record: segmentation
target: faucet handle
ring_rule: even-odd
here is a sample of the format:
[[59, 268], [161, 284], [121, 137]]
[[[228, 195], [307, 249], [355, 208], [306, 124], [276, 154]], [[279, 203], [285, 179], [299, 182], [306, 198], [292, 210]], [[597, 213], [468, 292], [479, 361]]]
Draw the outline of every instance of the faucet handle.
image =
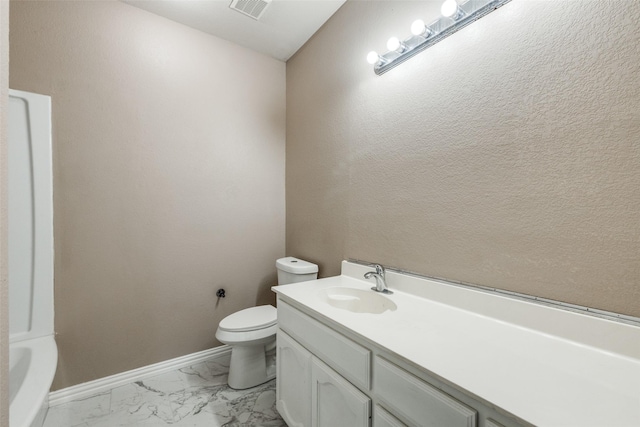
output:
[[383, 266], [378, 264], [375, 264], [374, 266], [376, 270], [376, 273], [383, 277], [384, 277], [385, 273], [385, 270]]

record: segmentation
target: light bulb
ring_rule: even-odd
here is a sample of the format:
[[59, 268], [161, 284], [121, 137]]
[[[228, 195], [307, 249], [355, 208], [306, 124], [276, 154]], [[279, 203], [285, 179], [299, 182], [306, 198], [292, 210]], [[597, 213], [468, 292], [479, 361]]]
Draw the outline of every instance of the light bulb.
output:
[[387, 42], [387, 49], [391, 51], [394, 51], [400, 48], [400, 42], [398, 38], [396, 37], [391, 37]]
[[373, 51], [372, 51], [367, 54], [367, 62], [372, 65], [377, 63], [378, 62], [380, 57], [379, 56], [377, 52]]
[[443, 16], [448, 17], [453, 17], [457, 14], [458, 10], [458, 5], [456, 1], [457, 0], [446, 0], [443, 4], [441, 8], [441, 12]]
[[406, 51], [407, 47], [405, 44], [396, 37], [391, 37], [387, 42], [387, 49], [390, 51], [394, 51], [398, 53], [402, 53]]
[[412, 34], [417, 36], [421, 35], [425, 33], [427, 29], [425, 24], [423, 20], [417, 19], [419, 20], [414, 21], [411, 26], [411, 30]]

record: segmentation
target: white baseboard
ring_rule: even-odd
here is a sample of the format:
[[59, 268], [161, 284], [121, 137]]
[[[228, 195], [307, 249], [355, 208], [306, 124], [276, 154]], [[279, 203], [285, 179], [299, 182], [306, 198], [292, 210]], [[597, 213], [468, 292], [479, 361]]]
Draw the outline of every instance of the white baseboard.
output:
[[80, 384], [49, 393], [49, 406], [52, 407], [75, 400], [82, 399], [114, 388], [157, 375], [192, 365], [208, 360], [224, 356], [231, 353], [231, 347], [227, 345], [223, 345], [218, 347], [187, 355], [150, 365]]

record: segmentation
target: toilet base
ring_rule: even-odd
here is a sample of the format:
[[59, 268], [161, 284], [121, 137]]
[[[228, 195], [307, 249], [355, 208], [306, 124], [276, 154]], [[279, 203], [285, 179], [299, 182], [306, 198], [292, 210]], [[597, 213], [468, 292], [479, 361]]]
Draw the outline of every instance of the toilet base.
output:
[[240, 390], [250, 388], [264, 383], [274, 378], [276, 374], [275, 353], [275, 338], [266, 344], [250, 345], [233, 345], [232, 348], [228, 380], [229, 387], [233, 389]]

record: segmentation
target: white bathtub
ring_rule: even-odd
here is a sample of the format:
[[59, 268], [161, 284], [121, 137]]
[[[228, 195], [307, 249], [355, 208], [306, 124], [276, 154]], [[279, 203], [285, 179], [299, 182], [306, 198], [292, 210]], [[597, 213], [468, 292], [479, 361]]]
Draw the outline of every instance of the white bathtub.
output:
[[48, 406], [48, 394], [56, 369], [58, 356], [56, 343], [52, 335], [45, 337], [30, 339], [10, 344], [10, 427], [33, 427], [42, 425]]
[[48, 394], [56, 369], [58, 356], [54, 335], [52, 190], [51, 143], [51, 97], [21, 91], [9, 90], [8, 151], [8, 251], [10, 355], [10, 427], [41, 427], [48, 407]]

